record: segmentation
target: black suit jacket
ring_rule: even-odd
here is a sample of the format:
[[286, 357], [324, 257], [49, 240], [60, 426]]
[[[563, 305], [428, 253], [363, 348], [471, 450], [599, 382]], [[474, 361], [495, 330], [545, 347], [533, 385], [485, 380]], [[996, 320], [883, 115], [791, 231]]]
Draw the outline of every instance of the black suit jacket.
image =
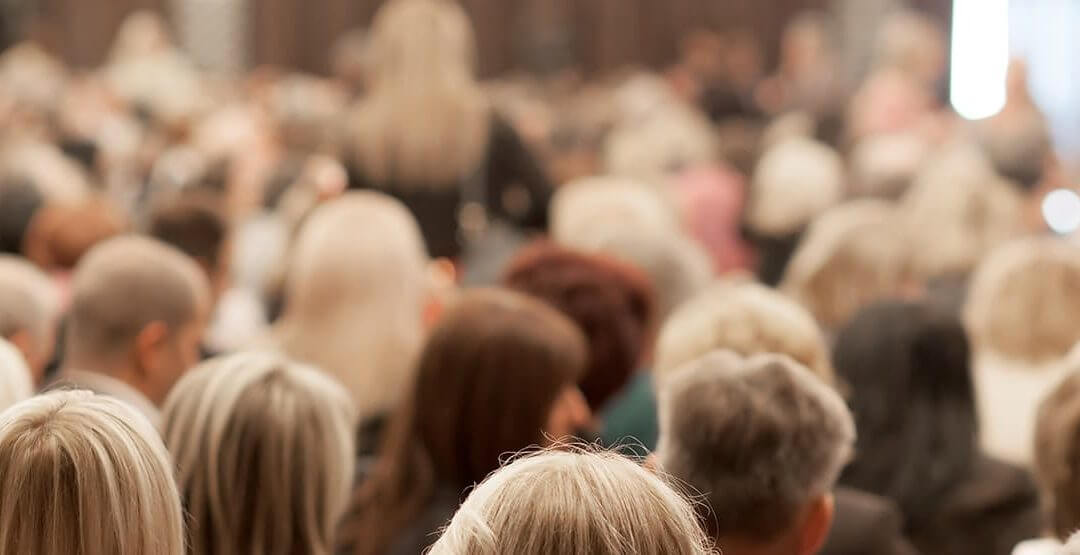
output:
[[823, 549], [820, 555], [917, 555], [918, 551], [911, 545], [903, 535], [903, 518], [899, 509], [888, 499], [852, 489], [840, 487], [835, 492], [835, 514], [834, 523]]

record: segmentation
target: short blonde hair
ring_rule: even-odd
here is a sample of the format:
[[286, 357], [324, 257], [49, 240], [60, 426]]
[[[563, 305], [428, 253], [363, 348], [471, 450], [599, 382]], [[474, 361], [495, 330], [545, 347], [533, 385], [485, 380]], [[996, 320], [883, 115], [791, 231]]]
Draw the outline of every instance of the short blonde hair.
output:
[[1031, 363], [1045, 363], [1064, 357], [1080, 339], [1080, 248], [1062, 239], [1046, 237], [1021, 239], [995, 250], [979, 267], [972, 280], [965, 309], [965, 320], [978, 350], [997, 354], [1013, 360]]
[[521, 458], [493, 473], [470, 494], [431, 551], [430, 555], [494, 555], [502, 553], [528, 553], [540, 555], [612, 555], [626, 553], [645, 555], [693, 555], [714, 553], [700, 527], [691, 504], [657, 475], [614, 453], [565, 452], [552, 450]]
[[891, 205], [878, 200], [859, 200], [832, 208], [813, 222], [797, 248], [780, 286], [782, 290], [807, 308], [825, 329], [835, 329], [844, 324], [862, 307], [871, 302], [896, 294], [903, 284], [906, 273], [906, 246], [903, 236], [897, 233], [895, 211]]
[[657, 345], [655, 371], [662, 378], [679, 367], [715, 350], [724, 349], [733, 351], [743, 356], [768, 353], [787, 355], [808, 368], [828, 383], [833, 383], [834, 376], [827, 345], [821, 330], [810, 314], [795, 302], [775, 291], [755, 283], [719, 283], [686, 303], [670, 317], [661, 330]]
[[57, 391], [24, 401], [0, 414], [0, 486], [7, 494], [0, 503], [0, 551], [7, 553], [34, 553], [40, 555], [108, 555], [122, 553], [181, 555], [185, 552], [182, 510], [169, 456], [151, 423], [136, 410], [119, 401], [85, 391]]
[[593, 248], [598, 238], [608, 234], [611, 229], [623, 229], [628, 227], [653, 231], [679, 229], [679, 221], [674, 201], [661, 189], [624, 177], [602, 176], [582, 178], [571, 182], [559, 188], [552, 198], [551, 207], [551, 236], [559, 243], [578, 248]]
[[33, 393], [33, 383], [31, 371], [19, 350], [3, 338], [0, 338], [0, 412], [15, 404], [30, 397]]
[[793, 137], [781, 141], [767, 150], [759, 161], [754, 171], [747, 209], [747, 224], [755, 232], [768, 235], [784, 235], [800, 231], [819, 214], [840, 201], [844, 188], [844, 171], [842, 159], [834, 150], [822, 143], [803, 137]]
[[269, 353], [242, 353], [205, 362], [190, 372], [178, 383], [164, 404], [165, 440], [178, 461], [180, 486], [189, 516], [190, 553], [333, 554], [335, 526], [347, 507], [354, 472], [354, 411], [345, 389], [320, 372]]

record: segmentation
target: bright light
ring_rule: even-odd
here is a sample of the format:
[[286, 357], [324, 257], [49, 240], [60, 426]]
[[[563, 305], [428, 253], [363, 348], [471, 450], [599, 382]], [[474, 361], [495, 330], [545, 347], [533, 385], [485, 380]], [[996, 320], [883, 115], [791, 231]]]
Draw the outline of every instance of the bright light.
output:
[[951, 103], [959, 115], [970, 120], [987, 118], [999, 113], [1006, 103], [1006, 76], [1009, 60], [1009, 0], [954, 0], [952, 43]]
[[1072, 190], [1066, 189], [1057, 189], [1047, 194], [1042, 204], [1042, 213], [1047, 224], [1052, 231], [1064, 235], [1073, 233], [1080, 229], [1080, 194]]

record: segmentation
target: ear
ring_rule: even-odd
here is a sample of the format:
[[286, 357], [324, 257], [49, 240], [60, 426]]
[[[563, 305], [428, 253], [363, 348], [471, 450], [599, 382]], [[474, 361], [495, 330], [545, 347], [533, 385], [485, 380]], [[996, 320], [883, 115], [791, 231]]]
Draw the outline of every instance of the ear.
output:
[[133, 353], [136, 370], [144, 375], [160, 366], [162, 357], [166, 355], [166, 350], [169, 333], [168, 325], [160, 321], [154, 321], [147, 325], [137, 334], [134, 344], [135, 348]]
[[815, 555], [822, 549], [832, 525], [835, 510], [833, 494], [829, 493], [818, 498], [812, 502], [805, 517], [799, 540], [799, 555]]

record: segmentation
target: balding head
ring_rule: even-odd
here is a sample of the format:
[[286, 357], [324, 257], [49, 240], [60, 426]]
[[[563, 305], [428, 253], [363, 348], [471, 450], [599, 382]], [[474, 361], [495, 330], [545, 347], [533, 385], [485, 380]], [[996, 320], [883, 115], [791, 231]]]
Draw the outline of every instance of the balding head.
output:
[[9, 340], [18, 347], [37, 379], [41, 378], [41, 372], [51, 357], [55, 338], [55, 328], [59, 307], [59, 296], [51, 280], [46, 274], [24, 259], [13, 256], [0, 256], [0, 337]]
[[75, 271], [68, 332], [69, 359], [71, 365], [112, 374], [127, 372], [151, 377], [163, 391], [142, 391], [153, 400], [159, 395], [163, 398], [168, 389], [184, 370], [197, 359], [199, 337], [208, 309], [210, 295], [208, 281], [195, 262], [177, 250], [155, 240], [132, 236], [123, 236], [105, 242], [92, 249], [79, 264]]

